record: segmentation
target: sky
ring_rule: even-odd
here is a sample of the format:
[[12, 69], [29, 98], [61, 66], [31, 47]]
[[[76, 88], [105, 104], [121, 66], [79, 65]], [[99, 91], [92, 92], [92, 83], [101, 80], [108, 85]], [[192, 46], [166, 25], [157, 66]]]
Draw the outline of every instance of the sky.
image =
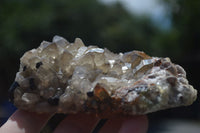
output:
[[134, 14], [139, 15], [144, 15], [149, 16], [154, 23], [162, 28], [170, 28], [170, 19], [168, 15], [169, 13], [166, 7], [164, 4], [159, 2], [159, 0], [99, 0], [103, 2], [103, 3], [110, 4], [111, 4], [115, 2], [119, 2], [129, 11]]

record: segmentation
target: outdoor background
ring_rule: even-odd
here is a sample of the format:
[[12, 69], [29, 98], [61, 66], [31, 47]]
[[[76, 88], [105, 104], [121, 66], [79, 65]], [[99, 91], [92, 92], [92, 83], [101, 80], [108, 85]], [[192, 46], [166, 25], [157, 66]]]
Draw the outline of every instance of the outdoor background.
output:
[[[133, 50], [140, 50], [152, 56], [170, 57], [172, 61], [184, 67], [187, 73], [187, 77], [190, 83], [199, 91], [200, 86], [199, 82], [200, 70], [200, 0], [42, 0], [1, 0], [0, 3], [0, 119], [1, 125], [12, 112], [14, 108], [8, 101], [7, 94], [7, 90], [14, 80], [15, 74], [19, 68], [19, 59], [25, 51], [38, 47], [42, 40], [51, 41], [54, 35], [59, 35], [65, 38], [72, 43], [76, 37], [80, 37], [86, 45], [97, 45], [100, 47], [106, 47], [114, 52], [125, 52]], [[181, 107], [158, 112], [148, 115], [150, 123], [149, 133], [189, 133], [198, 133], [200, 130], [200, 107], [199, 98], [194, 104], [188, 107]]]

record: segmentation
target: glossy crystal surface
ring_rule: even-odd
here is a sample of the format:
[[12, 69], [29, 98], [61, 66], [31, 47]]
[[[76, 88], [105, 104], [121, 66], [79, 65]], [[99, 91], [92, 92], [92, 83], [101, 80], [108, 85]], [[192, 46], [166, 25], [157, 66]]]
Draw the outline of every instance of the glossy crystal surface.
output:
[[70, 43], [65, 39], [56, 35], [51, 42], [43, 41], [39, 47], [26, 52], [20, 59], [20, 67], [19, 71], [16, 75], [15, 81], [10, 89], [10, 98], [18, 108], [36, 112], [48, 112], [75, 113], [80, 112], [95, 113], [101, 116], [109, 117], [110, 115], [119, 114], [127, 114], [131, 115], [140, 114], [145, 114], [163, 109], [185, 105], [190, 105], [196, 99], [197, 91], [189, 84], [186, 78], [186, 73], [182, 67], [171, 62], [169, 58], [151, 57], [140, 51], [133, 51], [125, 53], [116, 54], [111, 52], [107, 49], [98, 48], [97, 46], [85, 46], [81, 39], [77, 38], [75, 39], [74, 43]]

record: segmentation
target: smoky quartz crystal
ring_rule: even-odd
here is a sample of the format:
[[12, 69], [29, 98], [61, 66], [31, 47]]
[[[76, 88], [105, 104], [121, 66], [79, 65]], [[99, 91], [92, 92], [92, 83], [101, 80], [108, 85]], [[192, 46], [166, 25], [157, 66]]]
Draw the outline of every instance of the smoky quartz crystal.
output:
[[26, 52], [20, 59], [20, 68], [16, 75], [15, 81], [9, 90], [10, 99], [18, 108], [35, 112], [42, 113], [56, 112], [59, 113], [75, 113], [79, 112], [90, 113], [95, 113], [100, 116], [107, 117], [114, 115], [123, 114], [131, 115], [144, 114], [173, 107], [190, 105], [196, 98], [197, 92], [188, 82], [186, 78], [186, 73], [182, 67], [171, 62], [169, 58], [150, 57], [143, 52], [137, 51], [116, 54], [111, 52], [107, 48], [103, 49], [96, 46], [85, 46], [81, 39], [77, 38], [75, 39], [74, 43], [70, 43], [65, 39], [59, 36], [55, 36], [52, 42], [43, 41], [39, 47]]

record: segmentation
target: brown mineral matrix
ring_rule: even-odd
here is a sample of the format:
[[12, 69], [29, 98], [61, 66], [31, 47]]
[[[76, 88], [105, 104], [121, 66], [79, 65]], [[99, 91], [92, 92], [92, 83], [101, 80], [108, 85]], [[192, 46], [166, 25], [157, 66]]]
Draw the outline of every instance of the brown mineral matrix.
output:
[[34, 112], [43, 113], [48, 113], [52, 112], [61, 113], [76, 113], [80, 112], [89, 113], [95, 113], [100, 116], [104, 116], [108, 117], [113, 115], [124, 114], [130, 115], [145, 114], [156, 111], [173, 107], [190, 105], [196, 99], [197, 91], [189, 84], [186, 78], [186, 73], [182, 67], [171, 62], [169, 58], [150, 57], [143, 52], [137, 51], [116, 54], [111, 52], [107, 49], [98, 48], [97, 46], [85, 46], [81, 39], [76, 38], [74, 43], [70, 43], [65, 39], [56, 35], [51, 42], [43, 41], [39, 47], [26, 52], [20, 59], [20, 67], [19, 71], [16, 75], [15, 81], [9, 90], [10, 99], [18, 108]]

